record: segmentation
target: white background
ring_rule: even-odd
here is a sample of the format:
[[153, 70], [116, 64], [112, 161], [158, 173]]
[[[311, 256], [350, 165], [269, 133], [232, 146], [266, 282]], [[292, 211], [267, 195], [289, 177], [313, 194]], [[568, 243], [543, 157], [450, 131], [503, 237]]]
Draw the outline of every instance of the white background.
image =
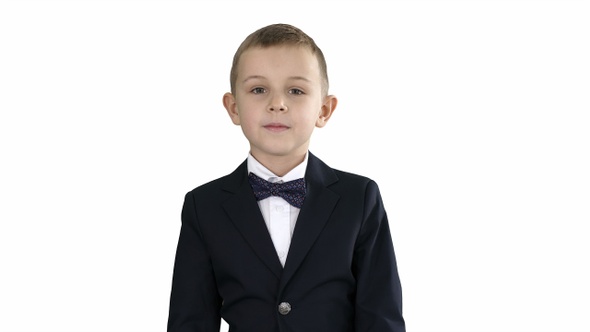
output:
[[271, 1], [0, 1], [0, 331], [88, 332], [93, 331], [165, 331], [175, 248], [180, 226], [180, 212], [184, 194], [198, 185], [231, 172], [247, 156], [247, 142], [222, 108], [221, 97], [228, 90], [231, 59], [240, 42], [251, 32], [268, 24], [282, 22], [297, 25], [314, 38], [327, 57], [332, 93], [339, 97], [340, 104], [328, 126], [315, 132], [310, 150], [333, 167], [369, 176], [379, 183], [390, 221], [404, 293], [404, 311], [409, 331], [590, 331], [589, 241], [590, 197], [590, 6], [588, 1]]

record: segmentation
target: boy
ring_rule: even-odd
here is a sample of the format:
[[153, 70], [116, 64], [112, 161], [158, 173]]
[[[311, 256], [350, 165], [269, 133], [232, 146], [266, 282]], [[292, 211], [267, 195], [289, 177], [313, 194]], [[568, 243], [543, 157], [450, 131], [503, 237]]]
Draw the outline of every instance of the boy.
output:
[[370, 179], [330, 168], [307, 150], [314, 127], [323, 127], [330, 118], [337, 104], [337, 98], [328, 94], [328, 77], [323, 54], [312, 39], [299, 29], [285, 24], [276, 24], [259, 29], [246, 38], [235, 54], [230, 78], [231, 92], [223, 95], [223, 103], [233, 123], [240, 126], [250, 145], [249, 156], [233, 173], [194, 189], [186, 195], [182, 213], [182, 224], [175, 262], [168, 327], [168, 332], [219, 331], [221, 316], [233, 332], [265, 332], [280, 331], [336, 332], [357, 331], [394, 332], [406, 331], [402, 314], [401, 288], [387, 219], [377, 185]]

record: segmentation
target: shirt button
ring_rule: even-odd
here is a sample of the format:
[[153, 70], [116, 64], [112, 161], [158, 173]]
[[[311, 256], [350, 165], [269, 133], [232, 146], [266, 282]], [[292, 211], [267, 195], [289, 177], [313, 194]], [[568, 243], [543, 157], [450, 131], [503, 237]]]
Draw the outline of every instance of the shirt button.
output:
[[285, 315], [289, 314], [291, 310], [291, 305], [287, 302], [281, 302], [278, 308], [280, 314]]
[[284, 210], [283, 206], [276, 206], [276, 208], [275, 208], [277, 212], [282, 212]]

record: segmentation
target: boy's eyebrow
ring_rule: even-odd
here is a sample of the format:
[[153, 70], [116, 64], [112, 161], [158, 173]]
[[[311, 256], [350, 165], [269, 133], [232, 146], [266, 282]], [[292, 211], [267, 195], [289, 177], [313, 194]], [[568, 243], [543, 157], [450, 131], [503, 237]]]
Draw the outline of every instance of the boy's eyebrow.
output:
[[265, 79], [265, 77], [260, 75], [253, 75], [246, 77], [242, 82], [244, 83], [248, 81], [248, 80], [257, 79]]
[[[253, 79], [266, 79], [266, 77], [259, 75], [252, 75], [247, 77], [241, 82], [244, 83]], [[308, 82], [312, 82], [312, 81], [305, 77], [301, 76], [292, 76], [287, 79], [292, 80], [302, 80]]]
[[307, 82], [311, 82], [312, 81], [307, 78], [302, 76], [293, 76], [288, 78], [291, 80], [302, 80]]

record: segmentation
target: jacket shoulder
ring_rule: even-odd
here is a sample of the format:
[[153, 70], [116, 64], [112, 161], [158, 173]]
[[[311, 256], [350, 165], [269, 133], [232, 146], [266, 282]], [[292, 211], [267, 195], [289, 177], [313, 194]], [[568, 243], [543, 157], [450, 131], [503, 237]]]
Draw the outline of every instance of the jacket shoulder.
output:
[[338, 178], [338, 184], [346, 186], [351, 186], [357, 188], [365, 188], [371, 185], [376, 185], [375, 181], [370, 178], [366, 176], [336, 169], [332, 169]]
[[375, 182], [371, 179], [363, 175], [341, 170], [337, 168], [333, 168], [314, 155], [310, 153], [310, 158], [308, 166], [308, 173], [312, 175], [317, 179], [321, 179], [320, 181], [329, 188], [335, 188], [343, 186], [346, 187], [352, 187], [356, 189], [365, 187], [371, 183]]
[[219, 178], [210, 181], [203, 184], [199, 185], [188, 192], [190, 194], [197, 195], [210, 193], [218, 190], [221, 189], [229, 176], [230, 175], [226, 175]]
[[201, 197], [214, 196], [217, 194], [227, 191], [235, 191], [238, 186], [243, 182], [246, 177], [246, 163], [245, 161], [240, 165], [231, 173], [200, 185], [188, 192], [187, 195], [193, 195], [197, 197]]
[[336, 174], [339, 178], [340, 180], [344, 180], [349, 181], [361, 183], [367, 183], [373, 181], [372, 179], [366, 176], [337, 169], [333, 169]]

